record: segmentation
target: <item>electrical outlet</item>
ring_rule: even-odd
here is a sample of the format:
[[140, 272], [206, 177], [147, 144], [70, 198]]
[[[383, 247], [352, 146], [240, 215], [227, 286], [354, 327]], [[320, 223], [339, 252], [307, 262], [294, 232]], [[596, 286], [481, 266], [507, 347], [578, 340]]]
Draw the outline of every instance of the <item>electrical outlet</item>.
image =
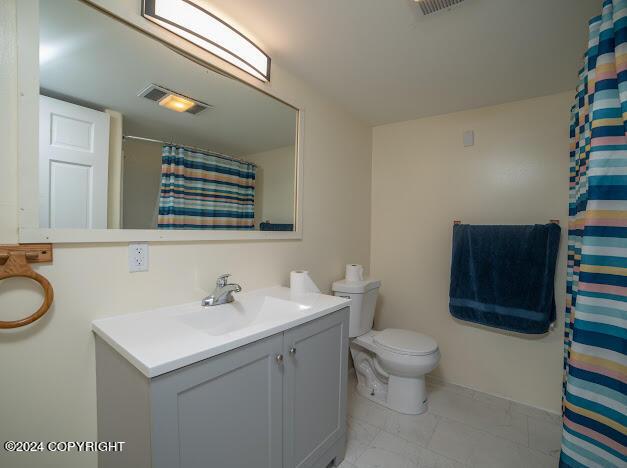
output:
[[149, 267], [149, 252], [148, 243], [130, 243], [129, 246], [128, 258], [129, 268], [129, 272], [135, 272], [148, 271]]

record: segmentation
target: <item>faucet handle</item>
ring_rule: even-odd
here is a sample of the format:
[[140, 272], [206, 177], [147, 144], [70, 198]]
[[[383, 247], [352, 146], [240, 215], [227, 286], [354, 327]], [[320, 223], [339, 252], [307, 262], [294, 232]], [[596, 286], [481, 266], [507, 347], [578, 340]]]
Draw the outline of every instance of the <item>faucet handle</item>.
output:
[[227, 273], [219, 276], [218, 277], [216, 283], [217, 286], [222, 287], [226, 286], [228, 279], [231, 275], [232, 274]]

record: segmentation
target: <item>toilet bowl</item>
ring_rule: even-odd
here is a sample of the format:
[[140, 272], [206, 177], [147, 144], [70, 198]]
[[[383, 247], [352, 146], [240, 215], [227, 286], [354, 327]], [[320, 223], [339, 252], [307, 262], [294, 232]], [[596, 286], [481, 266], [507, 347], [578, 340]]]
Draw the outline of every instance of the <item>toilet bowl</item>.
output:
[[[357, 376], [357, 392], [363, 396], [398, 412], [406, 414], [421, 414], [427, 410], [427, 397], [425, 381], [425, 375], [436, 367], [440, 358], [439, 350], [434, 340], [428, 336], [405, 330], [387, 329], [381, 331], [371, 331], [352, 340], [350, 347]], [[399, 344], [399, 335], [411, 340], [414, 344]]]
[[333, 282], [334, 295], [351, 298], [349, 328], [350, 348], [357, 377], [357, 392], [363, 396], [393, 410], [406, 414], [419, 414], [427, 411], [427, 395], [425, 381], [425, 376], [436, 367], [440, 359], [439, 347], [434, 339], [426, 335], [407, 330], [397, 329], [388, 329], [377, 331], [372, 329], [377, 295], [381, 281], [367, 279], [362, 281], [350, 281], [344, 280]]

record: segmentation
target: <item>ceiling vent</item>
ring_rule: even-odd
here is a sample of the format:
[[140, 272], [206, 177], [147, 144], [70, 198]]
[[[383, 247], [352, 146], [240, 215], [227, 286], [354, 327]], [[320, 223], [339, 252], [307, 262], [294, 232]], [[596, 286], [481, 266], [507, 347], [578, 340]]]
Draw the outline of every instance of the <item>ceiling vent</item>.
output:
[[415, 0], [420, 7], [422, 12], [425, 16], [429, 15], [445, 10], [450, 9], [464, 2], [466, 0]]
[[[138, 93], [138, 96], [146, 98], [172, 110], [189, 113], [193, 115], [196, 115], [213, 106], [168, 89], [152, 83]], [[171, 101], [176, 105], [178, 101], [178, 105], [182, 107], [178, 109], [170, 104]]]

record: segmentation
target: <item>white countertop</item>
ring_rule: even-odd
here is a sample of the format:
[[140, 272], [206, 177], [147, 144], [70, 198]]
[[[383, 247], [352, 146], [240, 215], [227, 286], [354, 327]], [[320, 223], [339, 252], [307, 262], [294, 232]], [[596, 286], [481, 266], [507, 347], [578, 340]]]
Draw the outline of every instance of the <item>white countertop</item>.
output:
[[281, 332], [346, 307], [350, 304], [350, 300], [339, 297], [313, 293], [294, 295], [287, 287], [274, 287], [234, 295], [235, 302], [218, 306], [200, 307], [200, 300], [191, 303], [99, 319], [92, 322], [93, 331], [123, 356], [147, 377], [151, 378]]

